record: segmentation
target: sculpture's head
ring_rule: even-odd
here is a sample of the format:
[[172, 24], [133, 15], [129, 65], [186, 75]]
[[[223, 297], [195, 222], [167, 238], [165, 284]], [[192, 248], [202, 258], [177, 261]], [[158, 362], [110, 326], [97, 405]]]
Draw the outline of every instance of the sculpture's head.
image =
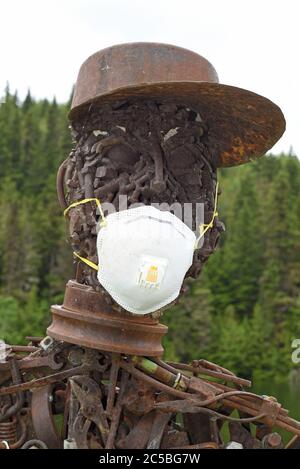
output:
[[[188, 50], [169, 45], [148, 43], [135, 43], [114, 46], [92, 55], [81, 67], [75, 89], [70, 116], [75, 147], [59, 172], [58, 184], [60, 201], [69, 219], [70, 239], [79, 262], [77, 280], [107, 294], [107, 299], [116, 308], [138, 314], [154, 313], [173, 302], [179, 295], [185, 278], [198, 276], [204, 263], [216, 247], [220, 233], [224, 228], [217, 216], [217, 168], [242, 164], [262, 156], [278, 139], [284, 131], [285, 121], [280, 109], [272, 102], [252, 92], [218, 83], [216, 71], [206, 59]], [[63, 180], [67, 188], [66, 199], [62, 190]]]

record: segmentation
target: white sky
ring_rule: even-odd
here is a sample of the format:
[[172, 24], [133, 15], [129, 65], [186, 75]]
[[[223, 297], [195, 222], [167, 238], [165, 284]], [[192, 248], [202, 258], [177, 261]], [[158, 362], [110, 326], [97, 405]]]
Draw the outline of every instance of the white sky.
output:
[[166, 42], [191, 49], [207, 58], [215, 66], [221, 82], [249, 89], [265, 96], [277, 103], [283, 109], [287, 122], [287, 131], [272, 152], [289, 151], [291, 145], [296, 154], [300, 156], [300, 142], [299, 83], [300, 79], [299, 50], [300, 0], [105, 0], [0, 0], [0, 96], [8, 80], [13, 91], [17, 89], [22, 99], [29, 87], [36, 98], [51, 98], [55, 95], [59, 102], [67, 101], [81, 64], [92, 53], [111, 45], [124, 42], [145, 41]]

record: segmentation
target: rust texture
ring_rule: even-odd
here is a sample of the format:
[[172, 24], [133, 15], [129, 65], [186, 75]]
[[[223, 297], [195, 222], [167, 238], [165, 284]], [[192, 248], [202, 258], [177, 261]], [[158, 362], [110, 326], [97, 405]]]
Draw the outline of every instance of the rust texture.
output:
[[243, 89], [218, 83], [218, 77], [214, 68], [205, 58], [191, 51], [171, 45], [154, 43], [133, 43], [115, 46], [99, 51], [87, 59], [80, 69], [75, 89], [70, 117], [72, 121], [77, 119], [80, 114], [86, 114], [93, 103], [104, 103], [130, 97], [147, 98], [174, 98], [180, 96], [181, 100], [195, 106], [208, 126], [209, 130], [207, 140], [217, 167], [226, 167], [245, 163], [260, 157], [275, 144], [285, 130], [285, 119], [279, 107], [264, 97]]
[[[211, 372], [219, 373], [220, 367], [211, 363], [206, 367], [193, 367], [193, 373], [185, 368], [190, 365], [179, 364], [175, 367], [161, 360], [100, 351], [64, 342], [52, 340], [46, 350], [41, 345], [36, 352], [23, 351], [23, 358], [14, 359], [15, 353], [11, 350], [5, 362], [0, 364], [0, 370], [7, 363], [14, 363], [10, 376], [4, 378], [1, 372], [0, 405], [2, 420], [0, 424], [1, 448], [61, 448], [70, 445], [75, 448], [120, 449], [144, 448], [153, 449], [217, 449], [226, 448], [228, 442], [223, 440], [220, 432], [224, 425], [229, 425], [230, 440], [248, 449], [258, 448], [275, 449], [283, 448], [283, 441], [276, 429], [283, 429], [291, 433], [292, 438], [287, 447], [295, 447], [300, 435], [300, 423], [289, 417], [287, 411], [275, 399], [245, 391], [238, 383], [240, 378], [224, 369], [221, 377], [211, 376]], [[61, 371], [56, 372], [48, 366], [38, 367], [35, 359], [47, 356], [50, 363], [58, 362], [63, 364]], [[174, 386], [179, 371], [184, 384], [180, 390]], [[249, 422], [256, 426], [257, 430], [250, 432]], [[32, 363], [32, 367], [22, 367], [24, 361]], [[63, 426], [56, 425], [58, 420], [65, 421]], [[234, 410], [239, 411], [236, 417], [231, 415]], [[22, 406], [16, 405], [21, 398]]]
[[[27, 346], [12, 345], [7, 347], [5, 358], [0, 363], [0, 449], [45, 449], [49, 448], [108, 449], [219, 449], [234, 447], [249, 449], [282, 449], [283, 443], [279, 431], [284, 430], [292, 434], [286, 448], [299, 448], [300, 423], [293, 419], [275, 398], [256, 395], [250, 391], [251, 382], [220, 366], [203, 359], [196, 359], [189, 363], [168, 363], [162, 359], [163, 351], [162, 340], [168, 328], [157, 321], [161, 311], [138, 318], [120, 308], [102, 288], [91, 268], [77, 262], [76, 278], [67, 283], [63, 305], [52, 305], [52, 322], [45, 337], [29, 337]], [[204, 223], [209, 223], [214, 209], [217, 178], [217, 168], [241, 164], [263, 155], [283, 133], [285, 122], [280, 109], [267, 99], [245, 90], [220, 84], [215, 70], [207, 60], [191, 51], [165, 44], [137, 43], [111, 47], [92, 55], [80, 69], [70, 114], [74, 148], [58, 170], [57, 189], [60, 206], [63, 210], [71, 203], [85, 198], [96, 197], [113, 204], [116, 210], [121, 210], [119, 195], [128, 197], [127, 209], [135, 203], [204, 203]], [[69, 233], [72, 249], [97, 264], [96, 243], [97, 214], [92, 204], [78, 206], [68, 212]], [[187, 277], [197, 278], [210, 255], [215, 249], [225, 225], [216, 217], [213, 225], [207, 232], [203, 246], [197, 251]], [[221, 436], [227, 433], [228, 442]]]
[[[102, 297], [90, 287], [71, 281], [67, 286], [63, 307], [53, 307], [53, 323], [48, 330], [50, 335], [44, 338], [31, 338], [27, 346], [9, 346], [6, 359], [0, 363], [0, 449], [15, 448], [27, 449], [31, 448], [130, 449], [221, 449], [236, 443], [247, 449], [283, 449], [283, 442], [277, 430], [281, 429], [291, 433], [291, 439], [286, 448], [298, 447], [300, 433], [300, 423], [292, 419], [275, 398], [256, 395], [249, 390], [251, 382], [237, 376], [229, 370], [203, 359], [193, 360], [191, 364], [169, 363], [158, 357], [157, 350], [162, 350], [161, 341], [165, 328], [149, 316], [139, 323], [133, 315], [123, 316], [110, 309]], [[82, 314], [82, 322], [78, 324], [69, 316], [65, 312]], [[221, 431], [224, 425], [228, 425], [229, 441], [223, 441]], [[95, 336], [84, 326], [88, 319], [97, 331]], [[118, 340], [121, 329], [125, 331], [120, 353]], [[104, 326], [97, 329], [94, 319], [98, 317]], [[63, 313], [57, 323], [56, 309], [61, 309]], [[156, 330], [155, 334], [148, 333], [151, 328]], [[147, 353], [141, 354], [142, 346]], [[250, 423], [255, 426], [256, 430], [251, 429]], [[130, 334], [130, 329], [139, 335]], [[104, 322], [109, 316], [111, 322]]]
[[118, 312], [114, 312], [101, 293], [96, 292], [92, 288], [73, 281], [69, 281], [66, 288], [65, 300], [62, 306], [52, 306], [52, 323], [46, 332], [56, 340], [60, 340], [100, 350], [137, 355], [160, 356], [163, 352], [161, 341], [167, 331], [167, 327], [161, 324], [154, 318], [132, 315], [124, 315]]
[[[117, 211], [132, 207], [139, 203], [147, 205], [156, 204], [163, 209], [163, 205], [175, 208], [176, 215], [184, 219], [186, 203], [193, 207], [189, 226], [196, 231], [198, 227], [196, 221], [201, 215], [197, 211], [202, 204], [204, 215], [204, 223], [209, 223], [212, 217], [215, 201], [217, 177], [216, 170], [211, 153], [205, 141], [208, 134], [207, 125], [202, 119], [198, 111], [182, 103], [150, 100], [123, 100], [90, 109], [89, 113], [73, 122], [72, 129], [74, 140], [74, 148], [67, 159], [59, 169], [57, 181], [57, 192], [62, 209], [74, 202], [87, 198], [99, 198], [105, 209], [107, 203]], [[73, 207], [68, 213], [70, 241], [74, 251], [97, 264], [96, 240], [98, 219], [95, 203]], [[215, 218], [213, 228], [206, 234], [203, 246], [195, 252], [193, 263], [186, 276], [194, 278], [198, 277], [204, 264], [216, 248], [220, 234], [224, 229], [222, 222]], [[76, 281], [89, 285], [102, 294], [114, 309], [126, 314], [112, 299], [99, 284], [96, 271], [80, 262]], [[182, 293], [186, 289], [183, 284]]]

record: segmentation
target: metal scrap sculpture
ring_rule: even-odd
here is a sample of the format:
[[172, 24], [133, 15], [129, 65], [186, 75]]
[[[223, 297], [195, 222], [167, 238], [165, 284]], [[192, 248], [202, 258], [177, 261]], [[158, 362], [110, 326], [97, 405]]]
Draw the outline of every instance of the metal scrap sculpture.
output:
[[[171, 363], [162, 360], [163, 349], [160, 343], [168, 328], [157, 322], [163, 311], [141, 316], [126, 312], [101, 286], [93, 269], [80, 260], [79, 256], [97, 264], [97, 214], [92, 202], [75, 207], [67, 213], [70, 241], [77, 256], [76, 278], [67, 283], [63, 306], [52, 306], [52, 321], [45, 338], [28, 337], [28, 346], [10, 346], [6, 359], [0, 363], [0, 448], [81, 448], [216, 449], [228, 447], [253, 448], [283, 448], [282, 438], [274, 429], [283, 429], [291, 433], [289, 448], [297, 447], [300, 435], [300, 423], [292, 419], [275, 398], [257, 395], [247, 391], [252, 383], [217, 365], [200, 358], [189, 364]], [[137, 43], [111, 47], [90, 57], [80, 70], [70, 115], [74, 149], [58, 171], [57, 186], [61, 210], [85, 198], [98, 198], [121, 211], [120, 196], [126, 196], [128, 209], [138, 203], [204, 203], [205, 224], [210, 224], [216, 200], [217, 168], [241, 164], [262, 156], [284, 132], [284, 119], [278, 107], [266, 99], [248, 91], [220, 84], [213, 66], [200, 56], [184, 49], [161, 44]], [[185, 277], [197, 278], [210, 255], [215, 249], [224, 225], [215, 217], [206, 233], [202, 247], [195, 252], [193, 263]], [[225, 441], [222, 430], [225, 424], [229, 427], [229, 441]], [[184, 295], [185, 289], [183, 284], [180, 296]], [[193, 213], [193, 228], [196, 221]]]

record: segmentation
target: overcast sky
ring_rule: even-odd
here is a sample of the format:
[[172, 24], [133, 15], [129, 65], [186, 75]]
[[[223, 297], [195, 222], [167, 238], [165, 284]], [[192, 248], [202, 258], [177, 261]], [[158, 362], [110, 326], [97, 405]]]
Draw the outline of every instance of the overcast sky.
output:
[[51, 98], [55, 95], [59, 102], [67, 101], [81, 64], [87, 57], [98, 50], [111, 45], [124, 42], [145, 41], [166, 42], [191, 49], [207, 58], [215, 66], [221, 82], [245, 88], [266, 96], [281, 107], [287, 120], [287, 131], [273, 150], [274, 154], [289, 150], [292, 145], [295, 154], [300, 155], [299, 109], [300, 99], [299, 83], [300, 79], [299, 46], [300, 0], [103, 0], [0, 0], [0, 95], [8, 80], [12, 90], [17, 89], [22, 99], [29, 87], [36, 98]]

